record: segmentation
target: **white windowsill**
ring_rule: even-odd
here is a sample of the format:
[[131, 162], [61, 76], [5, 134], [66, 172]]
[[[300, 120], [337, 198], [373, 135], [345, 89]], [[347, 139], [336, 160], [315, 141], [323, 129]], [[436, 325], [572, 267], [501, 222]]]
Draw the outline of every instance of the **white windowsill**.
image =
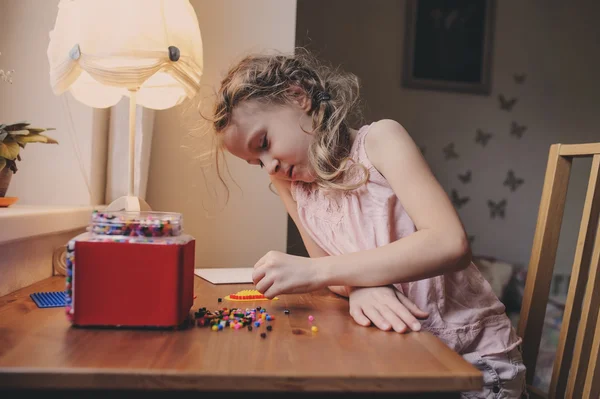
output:
[[92, 206], [44, 206], [14, 205], [7, 208], [0, 208], [0, 244], [27, 238], [76, 230], [86, 227], [89, 223], [92, 211], [102, 207]]

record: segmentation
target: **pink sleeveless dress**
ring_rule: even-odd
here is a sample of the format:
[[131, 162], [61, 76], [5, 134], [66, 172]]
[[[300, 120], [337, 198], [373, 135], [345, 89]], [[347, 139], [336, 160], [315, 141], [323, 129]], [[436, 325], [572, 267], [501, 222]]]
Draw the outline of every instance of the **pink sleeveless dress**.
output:
[[[292, 183], [292, 195], [296, 201], [300, 221], [315, 243], [331, 256], [344, 254], [381, 247], [416, 232], [414, 224], [385, 178], [376, 169], [368, 159], [364, 146], [364, 141], [371, 125], [360, 128], [352, 147], [350, 157], [361, 163], [369, 170], [370, 178], [366, 185], [348, 192], [325, 193], [305, 183], [297, 182]], [[394, 285], [420, 308], [429, 312], [429, 318], [421, 322], [423, 329], [431, 332], [459, 354], [472, 353], [483, 356], [507, 353], [519, 345], [522, 340], [516, 334], [502, 304], [475, 265], [471, 263], [466, 269], [427, 279]]]

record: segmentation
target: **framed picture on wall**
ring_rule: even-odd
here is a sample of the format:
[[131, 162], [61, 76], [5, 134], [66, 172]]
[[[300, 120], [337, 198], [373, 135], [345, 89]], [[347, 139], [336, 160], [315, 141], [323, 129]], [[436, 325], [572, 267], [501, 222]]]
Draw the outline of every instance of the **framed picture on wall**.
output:
[[407, 0], [402, 85], [408, 88], [459, 92], [486, 95], [490, 94], [492, 85], [491, 78], [493, 38], [496, 0]]

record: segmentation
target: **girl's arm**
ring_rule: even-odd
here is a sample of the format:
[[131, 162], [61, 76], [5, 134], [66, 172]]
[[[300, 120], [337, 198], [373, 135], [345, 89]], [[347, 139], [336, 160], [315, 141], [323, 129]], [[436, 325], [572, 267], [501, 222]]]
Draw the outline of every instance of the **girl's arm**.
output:
[[449, 198], [432, 173], [420, 151], [404, 128], [396, 122], [389, 120], [382, 120], [373, 125], [365, 140], [365, 148], [372, 164], [387, 180], [398, 197], [402, 205], [415, 224], [418, 231], [410, 235], [387, 245], [374, 249], [330, 257], [315, 260], [320, 264], [316, 268], [322, 285], [375, 286], [419, 280], [466, 268], [471, 263], [471, 252], [464, 228]]
[[[423, 311], [401, 293], [391, 287], [382, 287], [356, 288], [348, 286], [331, 286], [327, 287], [333, 292], [342, 296], [349, 297], [350, 314], [359, 325], [367, 326], [372, 323], [382, 330], [388, 330], [392, 328], [398, 332], [404, 332], [408, 329], [418, 331], [421, 327], [416, 318], [426, 318], [429, 314]], [[299, 220], [296, 203], [291, 195], [291, 182], [283, 181], [271, 177], [272, 182], [283, 201], [286, 208], [298, 229], [311, 258], [325, 259], [329, 257], [327, 253], [315, 243], [303, 227]], [[306, 269], [305, 265], [298, 265], [299, 268]], [[311, 272], [311, 277], [315, 276]]]
[[[291, 194], [291, 182], [277, 179], [270, 175], [271, 181], [282, 200], [286, 209], [294, 222], [301, 236], [303, 242], [311, 258], [316, 258], [327, 257], [328, 255], [322, 248], [317, 245], [304, 229], [299, 220], [297, 209], [297, 205]], [[349, 287], [341, 286], [329, 286], [328, 288], [335, 293], [342, 296], [348, 297], [350, 292]]]

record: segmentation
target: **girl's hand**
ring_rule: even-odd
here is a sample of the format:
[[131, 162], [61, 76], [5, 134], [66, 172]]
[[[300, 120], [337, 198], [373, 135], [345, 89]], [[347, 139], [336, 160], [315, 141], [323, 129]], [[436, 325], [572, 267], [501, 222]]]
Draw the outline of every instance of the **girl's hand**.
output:
[[256, 286], [256, 289], [266, 297], [271, 299], [280, 294], [304, 293], [310, 292], [324, 287], [319, 282], [319, 275], [318, 270], [313, 259], [309, 258], [291, 255], [275, 251], [270, 251], [255, 264], [253, 274], [253, 281]]
[[359, 325], [368, 326], [372, 323], [380, 329], [386, 331], [392, 328], [397, 332], [401, 333], [406, 332], [407, 327], [414, 331], [419, 331], [421, 326], [416, 318], [427, 318], [429, 314], [420, 309], [400, 292], [392, 286], [375, 287], [353, 288], [350, 292], [349, 300], [350, 308], [350, 314]]

